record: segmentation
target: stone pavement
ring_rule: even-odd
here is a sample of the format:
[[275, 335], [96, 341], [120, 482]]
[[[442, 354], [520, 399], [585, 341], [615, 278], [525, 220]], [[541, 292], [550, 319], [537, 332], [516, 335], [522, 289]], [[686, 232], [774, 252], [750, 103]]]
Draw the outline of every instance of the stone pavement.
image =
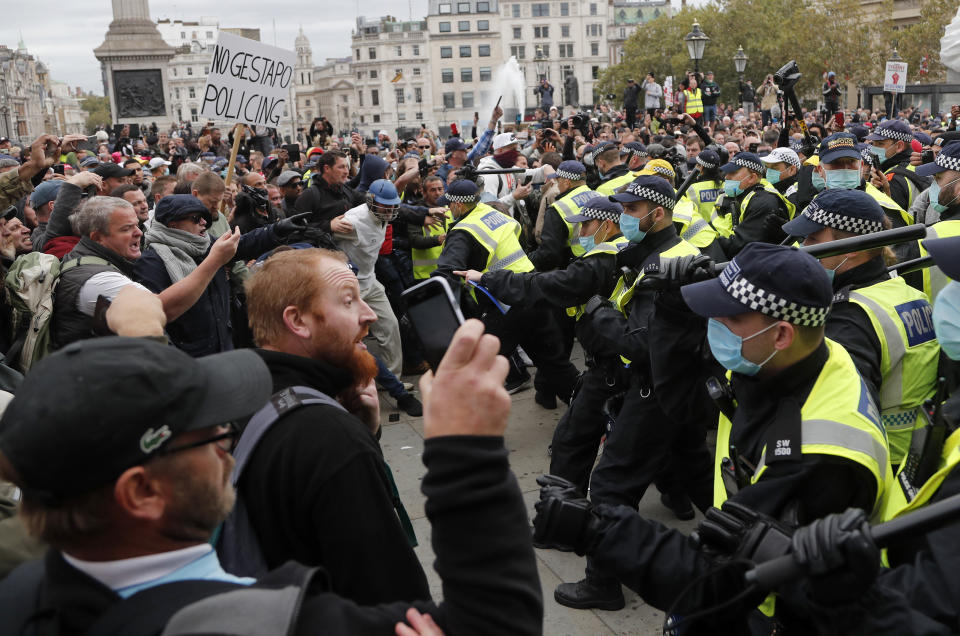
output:
[[[661, 633], [663, 613], [647, 605], [631, 591], [624, 588], [627, 606], [619, 612], [574, 610], [556, 604], [552, 592], [558, 583], [576, 581], [583, 577], [584, 559], [574, 554], [548, 550], [536, 550], [545, 607], [544, 634], [551, 636], [655, 635]], [[386, 459], [392, 468], [402, 500], [412, 520], [420, 544], [416, 551], [426, 572], [435, 600], [442, 598], [440, 580], [433, 568], [434, 557], [430, 544], [430, 528], [424, 512], [424, 498], [420, 491], [420, 481], [425, 471], [421, 458], [423, 443], [423, 421], [398, 411], [394, 403], [381, 392], [381, 417], [384, 423], [381, 444]], [[506, 436], [512, 470], [516, 475], [528, 507], [528, 513], [532, 521], [539, 489], [535, 481], [538, 476], [547, 472], [549, 465], [547, 451], [556, 423], [566, 408], [561, 402], [555, 411], [545, 410], [535, 403], [532, 388], [513, 395], [513, 405]], [[680, 522], [659, 503], [659, 493], [651, 486], [640, 506], [641, 514], [687, 532], [695, 527], [696, 521]], [[582, 354], [576, 345], [573, 363], [583, 368]], [[399, 422], [388, 422], [388, 414], [399, 414]], [[417, 378], [403, 378], [416, 384]]]

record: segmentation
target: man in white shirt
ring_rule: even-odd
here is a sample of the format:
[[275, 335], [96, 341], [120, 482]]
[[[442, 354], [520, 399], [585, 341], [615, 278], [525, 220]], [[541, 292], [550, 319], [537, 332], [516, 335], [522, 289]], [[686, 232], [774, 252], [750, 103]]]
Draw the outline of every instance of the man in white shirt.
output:
[[[483, 186], [485, 191], [507, 206], [510, 215], [516, 218], [515, 211], [519, 202], [529, 195], [532, 189], [532, 185], [544, 183], [555, 171], [551, 165], [545, 164], [538, 168], [527, 169], [522, 172], [503, 174], [490, 174], [483, 176]], [[493, 155], [482, 158], [478, 165], [478, 170], [495, 169], [508, 169], [514, 167], [520, 154], [518, 139], [511, 133], [502, 133], [495, 136], [493, 142]]]

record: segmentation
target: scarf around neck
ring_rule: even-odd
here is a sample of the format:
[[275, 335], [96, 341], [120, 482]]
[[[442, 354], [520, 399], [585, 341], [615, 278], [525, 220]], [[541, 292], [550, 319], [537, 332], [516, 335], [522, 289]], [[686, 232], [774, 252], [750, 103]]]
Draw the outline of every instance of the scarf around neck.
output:
[[201, 236], [195, 235], [185, 231], [168, 227], [155, 221], [147, 231], [146, 236], [146, 245], [157, 253], [163, 264], [173, 284], [189, 275], [203, 259], [211, 246], [210, 237], [205, 234]]

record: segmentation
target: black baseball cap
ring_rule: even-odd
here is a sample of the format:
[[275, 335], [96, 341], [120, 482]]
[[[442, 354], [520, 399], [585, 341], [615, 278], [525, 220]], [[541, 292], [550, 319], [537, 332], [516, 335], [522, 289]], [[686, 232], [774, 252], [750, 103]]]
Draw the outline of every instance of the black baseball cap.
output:
[[176, 348], [145, 339], [110, 337], [83, 340], [69, 345], [37, 363], [23, 381], [0, 420], [0, 449], [16, 470], [20, 487], [28, 496], [52, 503], [91, 491], [116, 479], [122, 472], [155, 456], [172, 439], [184, 432], [231, 422], [253, 414], [268, 401], [272, 390], [271, 376], [261, 357], [247, 349], [194, 358]]
[[102, 163], [90, 171], [105, 179], [108, 178], [113, 178], [126, 177], [132, 175], [135, 171], [131, 169], [126, 169], [114, 163]]
[[921, 244], [929, 253], [938, 267], [950, 278], [954, 280], [960, 280], [960, 236], [922, 240]]

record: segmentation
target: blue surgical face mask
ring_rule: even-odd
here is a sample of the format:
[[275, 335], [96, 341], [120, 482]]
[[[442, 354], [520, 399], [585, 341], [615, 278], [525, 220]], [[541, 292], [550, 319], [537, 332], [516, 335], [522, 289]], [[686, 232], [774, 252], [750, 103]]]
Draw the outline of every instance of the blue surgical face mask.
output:
[[956, 281], [951, 281], [944, 287], [936, 297], [932, 315], [934, 330], [941, 348], [951, 360], [960, 360], [960, 284]]
[[811, 181], [813, 186], [818, 192], [822, 191], [826, 188], [826, 184], [824, 179], [818, 172], [814, 171], [811, 177]]
[[603, 226], [602, 221], [600, 225], [592, 236], [582, 236], [578, 237], [579, 242], [585, 251], [585, 252], [589, 252], [593, 250], [596, 246], [596, 240], [597, 234], [601, 233]]
[[860, 185], [861, 181], [860, 168], [855, 169], [843, 169], [825, 170], [825, 181], [827, 189], [855, 189]]
[[771, 184], [777, 184], [781, 179], [781, 172], [772, 168], [767, 168], [765, 176], [766, 180]]
[[[957, 196], [945, 205], [939, 204], [939, 199], [942, 188], [934, 178], [928, 190], [930, 204], [938, 214], [943, 213], [956, 200]], [[956, 182], [957, 179], [946, 184], [948, 186]]]
[[735, 197], [743, 192], [740, 187], [742, 181], [727, 179], [724, 180], [723, 189], [725, 194], [729, 197]]
[[639, 229], [640, 221], [650, 216], [654, 212], [652, 211], [643, 217], [639, 218], [633, 216], [625, 212], [621, 214], [619, 224], [622, 234], [628, 240], [635, 243], [641, 242], [648, 232]]
[[826, 269], [826, 272], [831, 282], [832, 283], [839, 268], [843, 266], [843, 264], [847, 261], [849, 257], [847, 257], [836, 267], [832, 269]]
[[887, 159], [886, 154], [886, 150], [885, 148], [872, 145], [869, 146], [869, 151], [876, 156], [877, 156], [881, 163]]
[[758, 364], [750, 361], [742, 356], [742, 343], [767, 331], [778, 324], [777, 322], [745, 338], [738, 336], [722, 323], [712, 318], [708, 322], [708, 342], [714, 357], [724, 368], [743, 375], [752, 376], [756, 375], [765, 364], [777, 353], [776, 349], [762, 362]]

